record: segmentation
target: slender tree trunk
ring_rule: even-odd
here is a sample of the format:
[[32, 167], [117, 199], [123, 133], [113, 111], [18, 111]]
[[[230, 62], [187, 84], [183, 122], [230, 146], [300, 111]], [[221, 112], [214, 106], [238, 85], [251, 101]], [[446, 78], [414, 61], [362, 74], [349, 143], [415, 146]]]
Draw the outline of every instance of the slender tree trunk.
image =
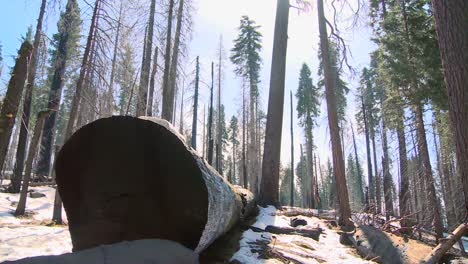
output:
[[339, 224], [343, 226], [352, 226], [351, 215], [347, 186], [346, 182], [344, 161], [341, 146], [340, 132], [338, 124], [337, 108], [335, 92], [336, 79], [333, 73], [330, 62], [330, 57], [328, 37], [324, 12], [323, 0], [318, 0], [317, 3], [320, 38], [320, 46], [322, 54], [322, 62], [324, 67], [325, 85], [325, 92], [327, 104], [328, 118], [331, 137], [333, 158], [333, 165], [336, 182], [339, 206]]
[[223, 175], [222, 166], [222, 152], [223, 148], [222, 143], [222, 136], [221, 123], [225, 121], [221, 119], [221, 81], [222, 75], [221, 77], [222, 69], [221, 71], [222, 65], [222, 37], [220, 37], [218, 64], [218, 86], [217, 93], [218, 91], [217, 102], [217, 107], [218, 111], [217, 124], [216, 156], [216, 167], [218, 171], [221, 175]]
[[362, 180], [363, 178], [359, 161], [359, 158], [357, 152], [356, 140], [355, 139], [354, 130], [352, 125], [351, 123], [351, 128], [352, 132], [353, 142], [355, 157], [356, 166], [358, 178], [358, 182], [360, 199], [360, 202], [362, 206], [365, 202], [365, 197], [363, 191], [363, 184]]
[[289, 14], [289, 0], [278, 0], [276, 13], [271, 73], [270, 76], [270, 84], [267, 119], [262, 167], [262, 174], [259, 197], [260, 195], [259, 204], [264, 205], [279, 204], [278, 194], [279, 186], [279, 174], [283, 112], [286, 62], [287, 42], [287, 38]]
[[155, 81], [156, 83], [155, 77], [157, 72], [158, 62], [158, 47], [155, 47], [155, 51], [153, 61], [153, 65], [150, 77], [150, 82], [148, 99], [147, 106], [147, 115], [149, 116], [153, 116], [153, 107], [154, 95]]
[[377, 160], [376, 147], [375, 140], [375, 136], [373, 133], [371, 136], [371, 139], [373, 147], [373, 154], [374, 166], [375, 174], [376, 182], [375, 180], [376, 186], [375, 184], [376, 190], [375, 189], [376, 201], [376, 205], [377, 203], [376, 209], [377, 209], [376, 213], [378, 213], [378, 214], [382, 212], [381, 204], [381, 179], [378, 170]]
[[180, 115], [180, 121], [179, 128], [180, 134], [184, 135], [184, 97], [185, 89], [184, 84], [181, 88], [181, 98]]
[[86, 75], [87, 69], [90, 65], [89, 64], [89, 57], [91, 50], [91, 45], [94, 39], [96, 27], [96, 23], [100, 4], [102, 0], [96, 0], [94, 6], [93, 14], [90, 26], [86, 47], [84, 53], [82, 64], [80, 71], [80, 75], [77, 84], [74, 96], [73, 97], [71, 106], [70, 111], [70, 115], [66, 129], [65, 136], [65, 141], [73, 134], [75, 122], [78, 114], [78, 107], [80, 103], [82, 95], [83, 85]]
[[120, 34], [123, 8], [123, 3], [121, 2], [119, 10], [119, 15], [118, 19], [117, 24], [116, 34], [114, 42], [114, 46], [112, 62], [110, 79], [108, 89], [108, 94], [107, 103], [108, 105], [106, 110], [109, 111], [105, 114], [108, 116], [113, 116], [114, 106], [113, 88], [115, 76], [115, 72], [117, 60], [118, 47]]
[[206, 105], [204, 105], [203, 112], [203, 124], [202, 122], [203, 130], [202, 137], [203, 141], [202, 148], [202, 157], [206, 159], [206, 126]]
[[371, 151], [370, 148], [369, 131], [368, 124], [366, 107], [364, 103], [364, 99], [362, 95], [361, 96], [361, 102], [363, 115], [365, 132], [366, 146], [367, 166], [368, 176], [369, 198], [368, 204], [371, 205], [375, 203], [375, 192], [374, 179], [372, 171]]
[[245, 86], [243, 83], [242, 92], [242, 171], [243, 187], [247, 189], [248, 187], [247, 167], [246, 164], [246, 119], [245, 98]]
[[33, 135], [29, 148], [28, 155], [25, 166], [25, 174], [23, 179], [20, 197], [15, 213], [15, 216], [25, 215], [26, 204], [28, 189], [31, 177], [32, 170], [34, 157], [37, 152], [37, 150], [41, 136], [42, 129], [44, 122], [45, 117], [51, 112], [48, 109], [47, 111], [43, 111], [38, 114], [36, 123], [34, 128]]
[[161, 117], [169, 121], [169, 123], [172, 119], [173, 113], [173, 99], [171, 99], [171, 95], [170, 78], [169, 73], [170, 75], [170, 64], [171, 66], [170, 60], [171, 60], [170, 56], [171, 46], [172, 24], [173, 8], [174, 4], [174, 0], [169, 0], [169, 9], [167, 25], [166, 45], [165, 52], [165, 65], [163, 77], [163, 84], [162, 91], [163, 89], [162, 109], [162, 113]]
[[450, 115], [454, 133], [457, 162], [458, 168], [461, 178], [465, 201], [465, 213], [468, 213], [468, 69], [467, 65], [468, 57], [468, 3], [464, 0], [454, 0], [450, 1], [434, 0], [432, 2], [434, 15], [436, 23], [436, 29], [443, 67], [448, 96]]
[[[316, 184], [316, 182], [314, 182], [314, 176], [313, 178], [314, 173], [313, 166], [313, 150], [314, 144], [312, 131], [312, 127], [311, 125], [307, 125], [306, 128], [307, 132], [306, 145], [306, 154], [308, 173], [307, 177], [308, 181], [309, 181], [307, 185], [311, 188], [307, 190], [308, 196], [309, 202], [308, 200], [308, 205], [312, 208], [316, 208], [316, 202], [318, 197], [316, 197], [314, 191], [314, 187]], [[310, 117], [310, 113], [308, 111], [307, 116], [308, 120], [306, 124], [312, 124], [312, 121]]]
[[432, 223], [435, 229], [436, 235], [437, 240], [443, 237], [443, 228], [438, 204], [432, 171], [427, 144], [426, 135], [423, 118], [423, 110], [421, 105], [422, 104], [418, 103], [414, 106], [418, 143], [419, 154], [420, 153], [423, 176], [426, 182], [426, 191], [428, 195], [428, 202], [429, 208], [426, 208], [430, 211], [432, 208]]
[[[23, 106], [22, 119], [16, 154], [16, 159], [13, 174], [13, 178], [20, 179], [22, 178], [23, 171], [24, 165], [24, 161], [26, 153], [26, 148], [27, 142], [32, 99], [32, 95], [35, 83], [37, 64], [37, 58], [41, 37], [42, 27], [45, 10], [47, 2], [46, 0], [42, 0], [38, 19], [36, 29], [31, 57], [29, 63], [29, 69], [24, 97]], [[14, 190], [16, 192], [20, 190]]]
[[213, 107], [214, 109], [213, 100], [214, 79], [214, 64], [212, 61], [211, 68], [211, 82], [210, 99], [210, 103], [208, 121], [208, 132], [207, 130], [208, 138], [208, 152], [207, 156], [208, 158], [208, 162], [211, 166], [213, 163], [214, 140], [213, 137]]
[[[58, 187], [56, 187], [56, 189], [54, 199], [54, 204], [52, 217], [52, 221], [56, 224], [63, 224], [62, 215], [62, 201], [60, 195], [58, 191]], [[54, 158], [54, 164], [58, 154], [58, 153], [61, 147], [59, 145], [55, 145]], [[53, 180], [55, 181], [55, 170], [52, 171]]]
[[[180, 38], [182, 25], [184, 6], [184, 0], [179, 0], [179, 4], [177, 12], [177, 18], [175, 35], [173, 48], [172, 52], [172, 56], [170, 60], [169, 85], [169, 97], [168, 99], [171, 104], [171, 109], [168, 111], [172, 114], [174, 112], [173, 108], [175, 99], [175, 95], [177, 76], [178, 58], [179, 52]], [[165, 99], [163, 96], [163, 103]], [[172, 13], [171, 16], [172, 19]]]
[[293, 120], [293, 100], [292, 91], [290, 91], [290, 127], [291, 147], [291, 178], [290, 187], [291, 185], [290, 194], [290, 207], [294, 206], [294, 139]]
[[[6, 158], [9, 144], [17, 113], [18, 113], [22, 94], [24, 89], [24, 85], [27, 77], [29, 62], [33, 47], [29, 41], [25, 41], [21, 45], [11, 76], [0, 113], [0, 171], [2, 171]], [[13, 190], [19, 190], [21, 178], [17, 178], [12, 184]]]
[[[399, 150], [399, 169], [401, 177], [400, 184], [399, 202], [400, 216], [403, 217], [409, 215], [411, 211], [410, 208], [409, 180], [408, 170], [407, 153], [406, 140], [404, 126], [404, 120], [403, 122], [404, 114], [402, 110], [400, 113], [400, 118], [397, 119], [397, 134]], [[409, 222], [405, 219], [401, 219], [400, 223], [402, 227], [409, 227]]]
[[392, 184], [392, 177], [390, 173], [390, 159], [388, 153], [387, 131], [386, 124], [386, 120], [382, 120], [382, 132], [383, 152], [383, 156], [384, 154], [382, 165], [384, 181], [383, 181], [385, 205], [385, 214], [387, 221], [390, 220], [390, 216], [394, 215], [393, 203]]
[[153, 46], [154, 19], [155, 15], [155, 10], [156, 0], [151, 0], [150, 9], [148, 28], [145, 46], [146, 48], [144, 54], [144, 61], [142, 67], [140, 79], [140, 83], [138, 95], [136, 115], [138, 116], [142, 116], [146, 115], [147, 108], [148, 92], [148, 87], [150, 71], [152, 50]]
[[[196, 69], [195, 86], [194, 99], [193, 110], [192, 129], [191, 144], [192, 148], [196, 150], [197, 148], [197, 133], [198, 113], [198, 100], [199, 80], [199, 58], [197, 55], [196, 62]], [[204, 152], [203, 150], [202, 153]]]

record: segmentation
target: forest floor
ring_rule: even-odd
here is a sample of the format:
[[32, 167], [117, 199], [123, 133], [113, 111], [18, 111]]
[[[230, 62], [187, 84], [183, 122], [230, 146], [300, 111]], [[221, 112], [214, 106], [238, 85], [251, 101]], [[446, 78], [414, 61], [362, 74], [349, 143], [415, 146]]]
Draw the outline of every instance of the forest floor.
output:
[[[360, 256], [354, 247], [343, 245], [340, 241], [340, 230], [328, 219], [333, 218], [333, 212], [325, 212], [323, 219], [311, 215], [317, 215], [317, 210], [307, 210], [296, 208], [285, 207], [280, 210], [271, 206], [266, 208], [259, 207], [258, 215], [239, 225], [218, 240], [200, 256], [201, 263], [374, 263]], [[47, 186], [30, 187], [35, 192], [46, 195], [39, 198], [28, 198], [27, 205], [27, 216], [18, 218], [13, 215], [19, 198], [19, 194], [0, 193], [0, 262], [42, 255], [56, 255], [71, 252], [72, 247], [67, 225], [55, 225], [51, 222], [55, 189]], [[356, 240], [367, 235], [369, 240], [378, 239], [380, 246], [384, 240], [391, 250], [398, 250], [397, 254], [403, 254], [402, 263], [416, 263], [429, 253], [432, 246], [413, 240], [404, 239], [398, 236], [382, 232], [369, 236], [369, 229], [359, 228], [354, 235]], [[291, 229], [291, 223], [293, 219], [305, 220], [307, 224], [293, 228], [300, 231], [322, 229], [318, 240], [298, 234], [275, 234], [265, 231], [266, 226], [273, 226], [281, 229]], [[66, 223], [66, 215], [63, 210], [62, 214]], [[288, 217], [293, 211], [300, 212]], [[382, 248], [386, 252], [390, 249]], [[456, 263], [468, 263], [461, 261]]]

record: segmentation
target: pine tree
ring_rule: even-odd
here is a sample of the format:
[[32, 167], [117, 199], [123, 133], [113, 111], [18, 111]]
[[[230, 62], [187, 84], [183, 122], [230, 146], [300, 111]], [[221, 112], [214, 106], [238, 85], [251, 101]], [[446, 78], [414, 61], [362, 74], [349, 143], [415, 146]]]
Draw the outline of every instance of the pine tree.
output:
[[299, 123], [304, 129], [306, 137], [306, 143], [307, 171], [308, 176], [304, 183], [309, 188], [307, 189], [308, 195], [306, 195], [312, 199], [308, 202], [308, 206], [315, 208], [316, 202], [319, 200], [315, 196], [313, 190], [314, 187], [317, 183], [313, 181], [313, 151], [314, 147], [313, 130], [316, 123], [315, 119], [319, 116], [320, 111], [319, 92], [317, 87], [313, 84], [309, 67], [304, 63], [301, 68], [299, 80], [299, 86], [296, 95], [297, 101], [297, 107], [298, 117], [300, 121]]
[[261, 59], [259, 54], [262, 48], [261, 43], [262, 36], [259, 30], [260, 27], [256, 25], [254, 21], [249, 19], [247, 16], [243, 16], [240, 21], [239, 31], [239, 35], [234, 41], [234, 46], [231, 50], [230, 60], [235, 66], [235, 73], [249, 84], [249, 111], [250, 115], [249, 122], [249, 139], [250, 139], [247, 156], [250, 179], [250, 189], [257, 194], [258, 178], [257, 150], [258, 148], [256, 140], [257, 136], [256, 131], [256, 122], [257, 124], [255, 107], [258, 100], [259, 93], [258, 90], [260, 66], [261, 66]]
[[[233, 178], [232, 180], [234, 180], [236, 173], [236, 162], [238, 154], [237, 152], [240, 143], [238, 139], [239, 130], [239, 126], [237, 117], [233, 116], [232, 116], [230, 121], [229, 130], [229, 140], [231, 144], [232, 152], [231, 156], [232, 162], [232, 172]], [[231, 181], [231, 184], [235, 182]]]

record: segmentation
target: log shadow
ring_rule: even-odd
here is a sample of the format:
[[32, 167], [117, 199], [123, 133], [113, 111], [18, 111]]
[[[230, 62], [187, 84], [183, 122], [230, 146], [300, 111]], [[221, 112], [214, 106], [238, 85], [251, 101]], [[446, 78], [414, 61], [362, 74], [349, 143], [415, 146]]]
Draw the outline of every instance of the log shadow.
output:
[[[376, 255], [380, 257], [379, 262], [382, 263], [401, 264], [405, 263], [401, 250], [396, 247], [392, 240], [388, 237], [386, 233], [372, 226], [360, 226], [360, 229], [365, 237], [364, 239], [368, 242], [371, 252]], [[362, 241], [362, 238], [358, 239]]]

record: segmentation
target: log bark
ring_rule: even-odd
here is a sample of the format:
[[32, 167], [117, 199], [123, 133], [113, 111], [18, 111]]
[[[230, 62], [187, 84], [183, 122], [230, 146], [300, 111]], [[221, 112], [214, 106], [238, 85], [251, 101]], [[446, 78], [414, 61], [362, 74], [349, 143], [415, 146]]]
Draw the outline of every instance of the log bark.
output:
[[442, 242], [439, 245], [433, 249], [429, 256], [428, 256], [424, 259], [423, 263], [427, 264], [438, 263], [441, 258], [457, 241], [461, 239], [461, 237], [467, 233], [468, 228], [468, 224], [466, 223], [460, 225]]
[[322, 232], [322, 228], [306, 229], [301, 229], [285, 227], [280, 227], [271, 225], [267, 225], [265, 229], [263, 229], [255, 227], [249, 227], [255, 232], [268, 232], [274, 234], [284, 234], [297, 235], [311, 238], [317, 241], [319, 241], [319, 237]]
[[173, 240], [199, 252], [206, 248], [218, 237], [229, 230], [238, 220], [243, 218], [252, 211], [253, 195], [244, 190], [240, 192], [228, 183], [191, 148], [187, 145], [182, 137], [170, 123], [158, 118], [143, 117], [139, 118], [116, 116], [98, 120], [83, 127], [75, 133], [59, 152], [56, 163], [56, 179], [60, 195], [67, 213], [74, 250], [87, 249], [98, 245], [115, 243], [120, 241], [153, 238]]

